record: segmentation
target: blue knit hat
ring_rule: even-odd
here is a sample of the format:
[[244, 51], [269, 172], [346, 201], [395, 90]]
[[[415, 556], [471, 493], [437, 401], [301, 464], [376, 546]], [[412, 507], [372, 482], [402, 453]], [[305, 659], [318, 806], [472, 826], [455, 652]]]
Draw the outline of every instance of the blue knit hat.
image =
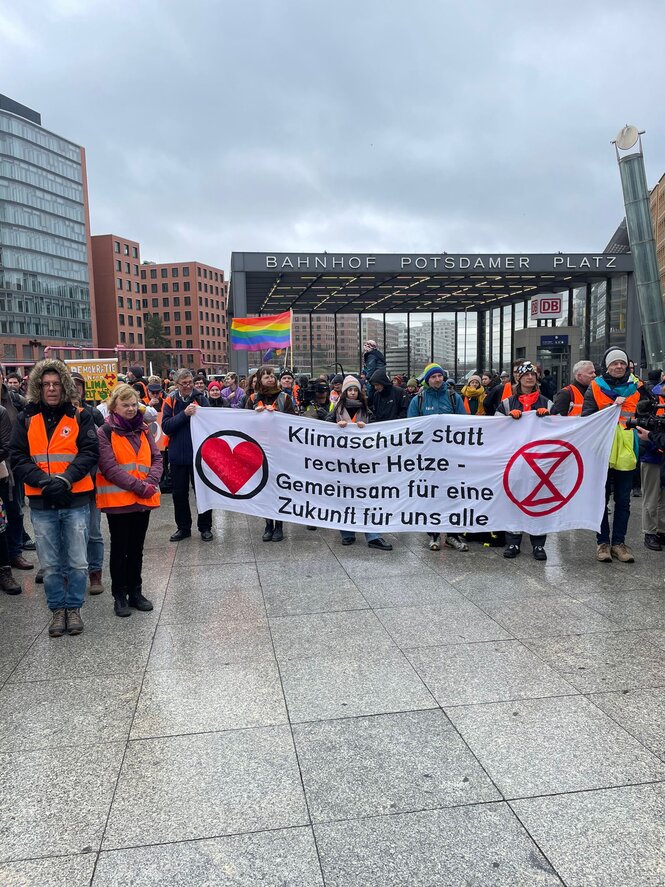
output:
[[426, 366], [424, 372], [424, 381], [426, 385], [429, 381], [430, 377], [434, 374], [439, 373], [443, 375], [444, 381], [447, 376], [447, 373], [440, 365], [435, 363], [431, 363]]

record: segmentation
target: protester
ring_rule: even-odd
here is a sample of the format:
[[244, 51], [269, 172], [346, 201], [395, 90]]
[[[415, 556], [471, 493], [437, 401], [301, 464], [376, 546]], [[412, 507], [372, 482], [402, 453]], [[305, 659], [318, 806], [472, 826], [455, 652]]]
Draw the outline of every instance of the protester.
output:
[[513, 391], [513, 385], [517, 383], [516, 373], [517, 367], [521, 365], [524, 361], [523, 359], [515, 359], [511, 365], [511, 373], [509, 374], [504, 370], [500, 375], [499, 384], [491, 388], [486, 397], [484, 404], [485, 414], [489, 416], [495, 415], [498, 407], [501, 402], [512, 395]]
[[368, 339], [363, 346], [363, 365], [361, 369], [365, 373], [368, 380], [370, 380], [373, 374], [379, 369], [386, 367], [386, 360], [382, 352], [378, 350], [378, 346], [375, 340]]
[[257, 372], [255, 372], [250, 374], [247, 379], [242, 402], [242, 408], [247, 408], [250, 397], [256, 392], [257, 376]]
[[78, 393], [66, 366], [59, 360], [48, 359], [36, 364], [29, 376], [28, 403], [13, 429], [10, 449], [13, 469], [18, 479], [24, 483], [30, 507], [39, 561], [44, 570], [44, 587], [52, 618], [49, 630], [50, 637], [59, 637], [67, 630], [71, 635], [83, 632], [81, 614], [88, 575], [87, 542], [89, 504], [95, 488], [90, 474], [98, 461], [98, 442], [91, 413], [76, 408]]
[[336, 374], [333, 378], [331, 384], [331, 391], [330, 398], [333, 404], [337, 402], [341, 393], [343, 384], [344, 378], [341, 374]]
[[[634, 472], [638, 459], [638, 437], [635, 430], [626, 428], [627, 419], [635, 415], [636, 404], [643, 399], [651, 400], [647, 388], [628, 370], [628, 356], [623, 349], [612, 347], [603, 356], [603, 373], [592, 380], [586, 392], [581, 415], [585, 417], [615, 404], [621, 408], [617, 413], [617, 425], [609, 460], [609, 466], [605, 490], [605, 500], [606, 504], [600, 531], [597, 535], [597, 546], [596, 559], [601, 562], [611, 562], [613, 557], [624, 563], [634, 563], [633, 551], [625, 543], [630, 514], [630, 498]], [[607, 505], [611, 495], [615, 501], [611, 534]]]
[[[408, 379], [406, 389], [407, 396], [409, 405], [413, 397], [418, 393], [419, 387], [417, 378], [413, 377]], [[408, 411], [408, 405], [407, 408]]]
[[219, 382], [213, 381], [208, 384], [208, 398], [209, 406], [218, 408], [229, 407], [230, 405], [222, 395], [222, 391]]
[[221, 391], [221, 395], [227, 402], [229, 407], [234, 408], [241, 408], [245, 394], [239, 382], [238, 376], [235, 372], [231, 372], [226, 375], [225, 382], [225, 386]]
[[[662, 551], [665, 544], [665, 474], [665, 434], [658, 432], [651, 432], [639, 426], [636, 430], [640, 443], [640, 466], [643, 497], [642, 519], [645, 547], [651, 550]], [[665, 413], [665, 386], [654, 379], [650, 371], [650, 381], [655, 383], [651, 390], [652, 396], [660, 406], [657, 414], [662, 417]]]
[[[23, 556], [23, 550], [35, 550], [35, 544], [25, 531], [22, 506], [24, 499], [23, 484], [14, 477], [10, 461], [7, 460], [8, 476], [0, 481], [0, 497], [4, 503], [7, 520], [6, 538], [9, 550], [11, 566], [15, 569], [26, 570], [32, 570], [35, 566]], [[13, 430], [19, 415], [25, 407], [26, 401], [22, 395], [7, 385], [4, 368], [0, 366], [0, 405], [7, 411]], [[38, 572], [35, 581], [39, 582], [40, 576]]]
[[[191, 537], [192, 518], [189, 501], [189, 488], [194, 486], [193, 463], [193, 451], [190, 430], [190, 420], [198, 408], [208, 406], [208, 399], [202, 394], [194, 390], [194, 379], [191, 370], [181, 369], [176, 376], [177, 392], [166, 399], [162, 415], [162, 428], [169, 438], [169, 460], [176, 532], [171, 535], [170, 541], [175, 542]], [[203, 541], [207, 542], [212, 541], [212, 511], [208, 510], [198, 514], [197, 527]]]
[[468, 378], [466, 385], [462, 387], [461, 394], [466, 412], [471, 415], [485, 416], [484, 403], [486, 395], [480, 376], [474, 374]]
[[295, 378], [293, 372], [285, 368], [281, 373], [279, 377], [279, 384], [280, 390], [288, 394], [291, 398], [295, 409], [297, 404], [295, 389]]
[[139, 398], [143, 403], [147, 403], [149, 399], [148, 396], [147, 384], [144, 378], [144, 369], [139, 365], [129, 366], [129, 368], [126, 375], [127, 381], [137, 392], [139, 394]]
[[373, 416], [373, 421], [380, 422], [406, 418], [409, 403], [409, 399], [405, 391], [388, 378], [385, 368], [380, 368], [372, 376], [370, 380], [373, 391], [369, 404], [370, 409]]
[[[335, 423], [342, 428], [352, 425], [362, 429], [372, 420], [366, 395], [360, 388], [359, 381], [354, 375], [347, 375], [343, 381], [340, 397], [329, 414], [327, 420]], [[392, 550], [393, 546], [387, 542], [377, 532], [366, 532], [365, 536], [368, 547], [386, 551]], [[342, 529], [340, 533], [343, 546], [353, 545], [357, 539], [354, 531]]]
[[6, 383], [8, 388], [13, 391], [20, 395], [21, 393], [21, 388], [23, 380], [19, 373], [15, 372], [9, 372], [6, 377]]
[[[0, 496], [0, 590], [10, 595], [21, 594], [22, 588], [15, 580], [12, 574], [7, 536], [7, 517], [3, 499]], [[6, 409], [0, 405], [0, 479], [2, 483], [2, 489], [9, 488], [3, 482], [9, 478], [9, 470], [8, 466], [10, 441], [12, 433], [12, 422]]]
[[543, 372], [543, 376], [539, 386], [542, 394], [545, 397], [549, 400], [553, 400], [556, 390], [556, 385], [549, 369], [545, 369]]
[[581, 416], [584, 398], [591, 380], [596, 376], [593, 362], [586, 360], [580, 360], [573, 367], [573, 381], [561, 389], [554, 398], [551, 414], [565, 416]]
[[[104, 542], [101, 527], [101, 514], [94, 499], [90, 499], [89, 511], [87, 554], [89, 581], [89, 593], [93, 595], [103, 593], [104, 589], [102, 578], [104, 555]], [[82, 410], [91, 412], [94, 424], [98, 428], [104, 424], [104, 418], [97, 408], [85, 399], [85, 379], [79, 372], [72, 372], [71, 376], [76, 386], [78, 397], [78, 404]], [[90, 473], [94, 483], [95, 477], [95, 470]]]
[[[294, 415], [296, 411], [293, 401], [290, 395], [278, 386], [274, 370], [271, 366], [264, 365], [259, 368], [256, 375], [256, 391], [248, 397], [246, 407], [260, 413], [266, 411], [271, 412], [278, 411]], [[264, 542], [274, 541], [278, 542], [283, 540], [283, 522], [266, 519], [264, 532], [262, 538]]]
[[315, 383], [313, 391], [314, 398], [301, 413], [304, 417], [325, 421], [333, 407], [331, 399], [330, 386], [326, 382], [319, 381]]
[[195, 377], [194, 382], [194, 390], [205, 397], [207, 394], [207, 388], [208, 384], [205, 376], [199, 374]]
[[130, 616], [132, 608], [143, 611], [152, 611], [153, 605], [142, 593], [142, 574], [143, 551], [151, 510], [160, 505], [159, 483], [162, 472], [162, 457], [138, 407], [138, 394], [131, 386], [122, 384], [115, 387], [109, 400], [109, 414], [105, 423], [97, 432], [99, 447], [99, 468], [96, 482], [98, 507], [107, 515], [111, 545], [109, 561], [115, 614], [120, 617]]
[[[519, 420], [524, 412], [535, 412], [537, 417], [549, 416], [552, 402], [539, 391], [537, 369], [530, 361], [525, 361], [516, 368], [514, 375], [517, 381], [513, 388], [513, 394], [502, 401], [497, 408], [497, 415], [502, 415]], [[504, 558], [514, 558], [519, 556], [523, 534], [506, 531], [505, 536], [506, 546], [503, 553]], [[545, 562], [548, 558], [545, 550], [546, 534], [530, 534], [530, 539], [534, 559]]]

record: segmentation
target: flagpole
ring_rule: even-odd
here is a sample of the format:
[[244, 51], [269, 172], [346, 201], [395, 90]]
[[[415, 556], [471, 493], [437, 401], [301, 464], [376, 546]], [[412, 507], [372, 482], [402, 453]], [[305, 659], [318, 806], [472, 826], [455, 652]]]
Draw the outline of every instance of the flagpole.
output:
[[[291, 307], [290, 312], [290, 342], [293, 335], [293, 310]], [[293, 373], [293, 349], [291, 344], [290, 347], [291, 369]]]

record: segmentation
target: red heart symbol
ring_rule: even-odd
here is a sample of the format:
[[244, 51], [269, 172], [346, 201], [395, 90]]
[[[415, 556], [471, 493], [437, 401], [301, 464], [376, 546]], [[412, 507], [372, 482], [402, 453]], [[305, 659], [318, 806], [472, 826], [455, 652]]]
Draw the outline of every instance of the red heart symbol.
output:
[[219, 438], [208, 438], [201, 447], [201, 454], [205, 463], [234, 496], [257, 471], [262, 466], [264, 457], [262, 450], [257, 444], [247, 441], [237, 444], [232, 451], [226, 440]]

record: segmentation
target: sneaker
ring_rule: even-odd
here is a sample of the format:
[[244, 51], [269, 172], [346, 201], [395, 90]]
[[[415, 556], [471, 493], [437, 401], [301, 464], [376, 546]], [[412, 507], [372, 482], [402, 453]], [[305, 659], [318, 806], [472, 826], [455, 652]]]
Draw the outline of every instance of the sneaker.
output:
[[432, 551], [439, 551], [440, 549], [440, 543], [438, 539], [432, 539], [429, 544], [429, 550]]
[[533, 556], [535, 560], [542, 561], [547, 561], [547, 555], [545, 550], [543, 546], [533, 546]]
[[79, 635], [83, 630], [84, 626], [80, 614], [80, 609], [77, 608], [66, 610], [66, 616], [67, 628], [70, 635]]
[[385, 551], [392, 551], [393, 549], [392, 544], [386, 542], [382, 537], [380, 537], [371, 540], [367, 543], [368, 547]]
[[607, 543], [599, 543], [597, 549], [596, 560], [600, 562], [604, 562], [608, 563], [612, 561], [612, 555], [610, 549], [610, 545]]
[[520, 553], [520, 549], [518, 545], [510, 544], [505, 547], [503, 554], [504, 558], [512, 559], [517, 557]]
[[60, 637], [65, 633], [66, 627], [66, 612], [64, 608], [59, 608], [52, 611], [53, 613], [52, 619], [48, 631], [50, 637]]
[[462, 540], [458, 536], [454, 535], [447, 534], [444, 544], [448, 547], [461, 552], [465, 552], [469, 550], [468, 545]]
[[634, 557], [630, 548], [624, 543], [619, 543], [619, 544], [611, 546], [611, 556], [623, 563], [634, 563]]
[[94, 595], [101, 594], [104, 590], [104, 586], [102, 582], [102, 570], [89, 572], [89, 594]]
[[644, 535], [644, 543], [645, 547], [651, 550], [658, 551], [662, 551], [663, 549], [660, 541], [658, 535], [654, 534], [648, 534], [648, 533]]

